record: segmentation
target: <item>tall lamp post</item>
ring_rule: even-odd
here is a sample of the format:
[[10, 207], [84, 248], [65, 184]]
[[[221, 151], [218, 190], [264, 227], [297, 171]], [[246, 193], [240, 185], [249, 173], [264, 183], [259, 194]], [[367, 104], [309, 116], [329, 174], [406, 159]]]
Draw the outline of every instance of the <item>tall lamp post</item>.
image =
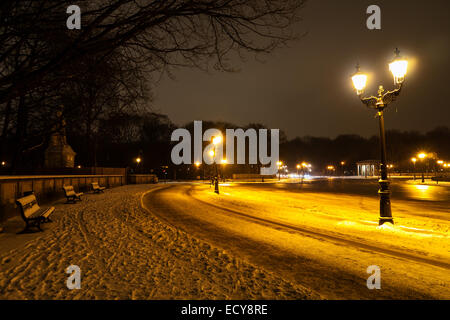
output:
[[389, 104], [393, 102], [400, 93], [407, 73], [408, 61], [400, 56], [400, 51], [396, 48], [394, 60], [389, 64], [389, 68], [394, 78], [395, 89], [391, 91], [385, 91], [382, 85], [379, 86], [378, 97], [372, 96], [365, 98], [362, 96], [367, 82], [367, 75], [361, 72], [359, 64], [356, 66], [357, 72], [352, 76], [352, 80], [358, 96], [359, 96], [363, 104], [376, 110], [379, 121], [381, 156], [381, 163], [380, 167], [381, 175], [381, 179], [379, 180], [380, 188], [379, 192], [380, 196], [380, 210], [379, 225], [382, 225], [387, 222], [394, 223], [391, 210], [389, 183], [387, 172], [387, 159], [384, 117], [384, 109], [388, 107]]

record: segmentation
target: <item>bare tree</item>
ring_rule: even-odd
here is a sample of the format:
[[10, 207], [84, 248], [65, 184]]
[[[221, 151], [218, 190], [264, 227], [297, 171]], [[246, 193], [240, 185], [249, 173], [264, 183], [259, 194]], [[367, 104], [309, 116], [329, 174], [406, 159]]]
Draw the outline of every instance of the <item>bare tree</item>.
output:
[[[240, 55], [245, 52], [269, 52], [294, 37], [290, 27], [298, 19], [299, 9], [304, 5], [305, 0], [211, 0], [207, 1], [179, 0], [111, 0], [79, 1], [83, 14], [82, 30], [65, 30], [66, 5], [57, 0], [23, 1], [3, 0], [0, 7], [0, 105], [26, 92], [44, 84], [61, 81], [54, 75], [69, 76], [75, 71], [69, 67], [87, 55], [102, 55], [105, 60], [119, 48], [121, 54], [146, 67], [151, 71], [162, 71], [171, 66], [193, 66], [207, 69], [212, 60], [215, 67], [224, 70], [232, 69], [225, 59], [232, 50]], [[18, 63], [12, 64], [12, 59], [16, 59]]]

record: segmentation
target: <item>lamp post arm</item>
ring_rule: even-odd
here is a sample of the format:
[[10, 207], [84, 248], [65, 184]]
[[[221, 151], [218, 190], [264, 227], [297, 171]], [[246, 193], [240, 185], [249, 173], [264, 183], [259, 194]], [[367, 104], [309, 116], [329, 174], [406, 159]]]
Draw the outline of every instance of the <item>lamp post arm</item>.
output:
[[360, 96], [361, 102], [367, 106], [367, 107], [376, 108], [377, 103], [378, 101], [377, 97], [373, 96], [368, 97], [366, 98], [362, 98], [364, 97]]
[[388, 91], [382, 96], [382, 100], [384, 105], [388, 105], [394, 101], [396, 100], [400, 93], [402, 88], [402, 84], [401, 86], [400, 84], [398, 88], [391, 91]]

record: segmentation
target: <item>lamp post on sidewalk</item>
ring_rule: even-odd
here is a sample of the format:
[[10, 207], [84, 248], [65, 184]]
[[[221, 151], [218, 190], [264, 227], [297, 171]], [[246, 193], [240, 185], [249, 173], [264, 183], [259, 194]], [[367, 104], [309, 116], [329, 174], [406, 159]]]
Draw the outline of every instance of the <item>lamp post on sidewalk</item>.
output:
[[380, 168], [381, 174], [381, 178], [379, 181], [380, 187], [379, 191], [380, 197], [380, 210], [379, 225], [382, 225], [387, 222], [394, 223], [391, 210], [389, 183], [387, 172], [387, 160], [386, 143], [384, 117], [384, 109], [397, 98], [401, 91], [405, 76], [407, 72], [408, 62], [406, 59], [400, 57], [400, 51], [396, 48], [394, 60], [389, 64], [389, 68], [394, 78], [395, 89], [391, 91], [385, 91], [383, 86], [379, 85], [378, 96], [372, 96], [365, 98], [362, 96], [367, 83], [367, 75], [362, 73], [358, 63], [356, 73], [352, 76], [352, 80], [358, 96], [359, 96], [363, 104], [375, 110], [379, 121], [380, 139], [381, 163]]

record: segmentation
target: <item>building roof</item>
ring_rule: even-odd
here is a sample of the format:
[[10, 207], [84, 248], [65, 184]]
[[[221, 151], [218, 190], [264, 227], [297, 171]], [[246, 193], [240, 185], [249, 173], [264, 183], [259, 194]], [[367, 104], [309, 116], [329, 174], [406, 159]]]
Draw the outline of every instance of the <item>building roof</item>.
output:
[[363, 160], [365, 161], [361, 161], [357, 162], [357, 165], [379, 165], [380, 163], [380, 161], [378, 160]]

